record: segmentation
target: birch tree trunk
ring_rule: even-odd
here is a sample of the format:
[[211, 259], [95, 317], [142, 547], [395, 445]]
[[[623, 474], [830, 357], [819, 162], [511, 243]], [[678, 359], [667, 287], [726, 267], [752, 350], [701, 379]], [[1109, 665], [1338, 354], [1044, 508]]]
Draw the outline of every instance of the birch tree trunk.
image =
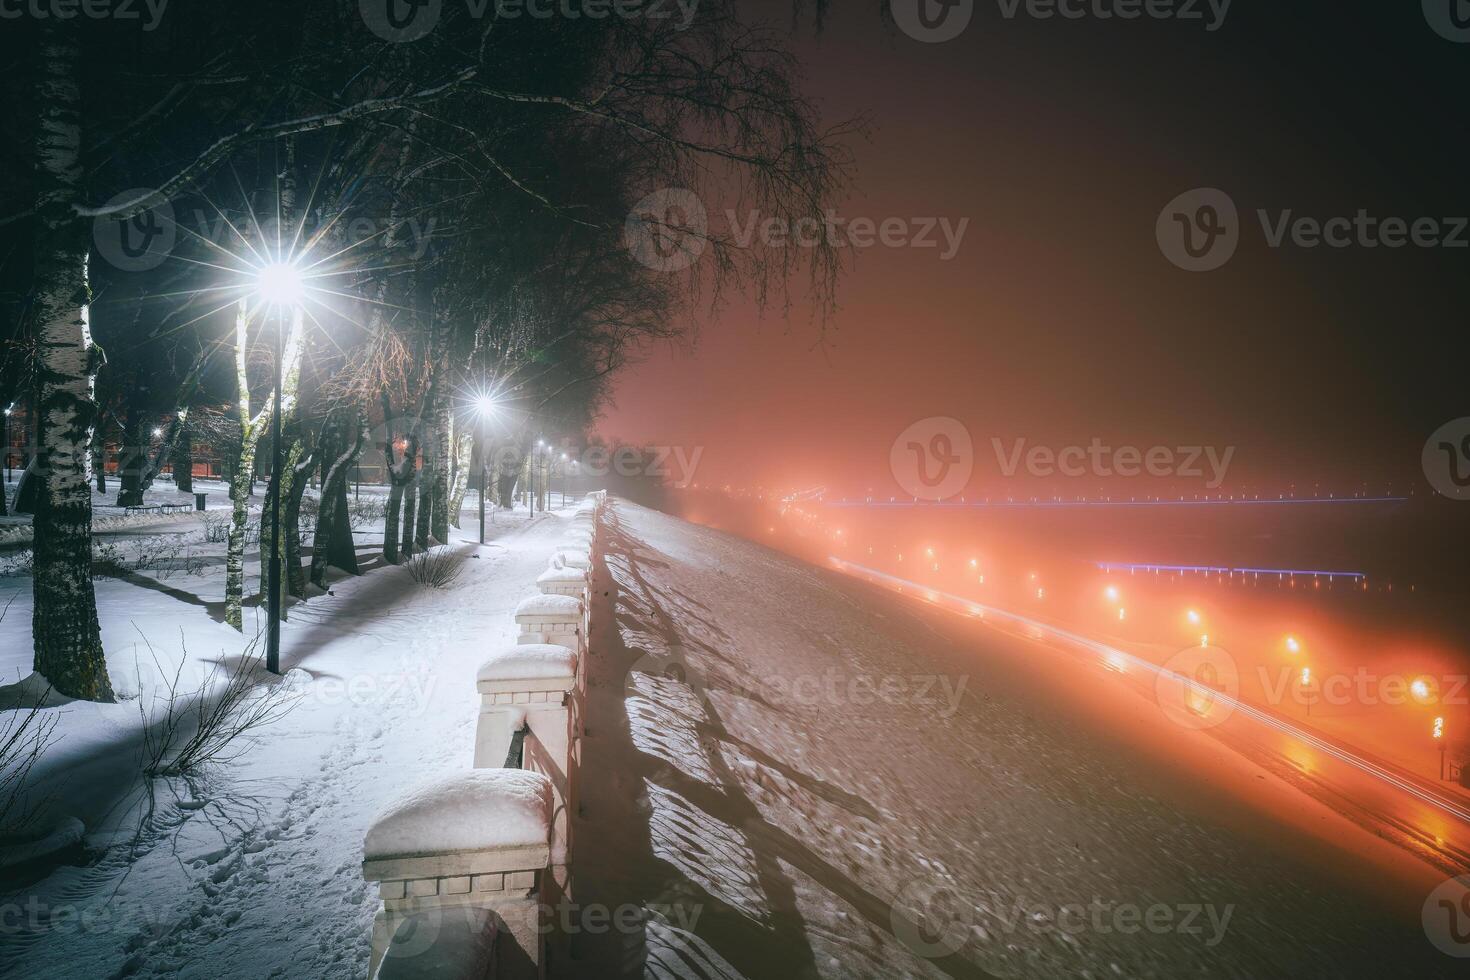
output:
[[355, 554], [348, 512], [346, 485], [349, 472], [367, 438], [367, 433], [359, 415], [354, 411], [350, 416], [335, 423], [332, 438], [323, 437], [323, 473], [320, 508], [314, 540], [310, 576], [313, 584], [325, 589], [328, 564], [355, 575], [360, 573]]
[[456, 444], [453, 459], [451, 487], [449, 498], [449, 511], [450, 523], [457, 528], [461, 527], [461, 515], [470, 482], [470, 478], [476, 458], [473, 429], [467, 429], [455, 433]]
[[[241, 439], [239, 456], [231, 479], [232, 518], [227, 548], [226, 575], [226, 623], [237, 629], [243, 630], [242, 608], [244, 595], [244, 548], [249, 516], [249, 502], [254, 488], [257, 448], [260, 437], [269, 425], [274, 392], [268, 392], [261, 412], [252, 417], [248, 373], [248, 330], [250, 317], [247, 301], [241, 298], [236, 307], [235, 340], [237, 398], [237, 414]], [[282, 384], [282, 413], [292, 410], [299, 373], [303, 321], [299, 310], [293, 318], [291, 328], [283, 347]]]
[[286, 495], [284, 516], [285, 524], [285, 546], [287, 566], [286, 582], [289, 594], [298, 598], [305, 598], [306, 578], [301, 559], [300, 511], [310, 472], [318, 463], [318, 448], [314, 445], [307, 447], [298, 441], [301, 451], [292, 458], [289, 489]]
[[59, 692], [70, 697], [98, 701], [114, 701], [101, 640], [91, 573], [91, 502], [89, 452], [96, 411], [92, 387], [102, 352], [94, 344], [89, 329], [88, 228], [73, 212], [79, 195], [81, 128], [78, 73], [80, 54], [74, 26], [50, 17], [39, 22], [39, 86], [40, 128], [36, 145], [38, 202], [34, 238], [34, 312], [39, 353], [38, 451], [44, 458], [34, 524], [33, 627], [34, 667]]
[[400, 539], [400, 557], [405, 560], [412, 558], [417, 551], [415, 537], [419, 477], [415, 472], [416, 462], [412, 457], [406, 457], [405, 462], [408, 474], [404, 488], [402, 533]]
[[436, 435], [434, 474], [432, 492], [432, 509], [431, 532], [434, 539], [440, 543], [447, 543], [449, 539], [449, 529], [450, 463], [453, 435], [448, 399], [440, 396], [436, 402], [434, 420]]

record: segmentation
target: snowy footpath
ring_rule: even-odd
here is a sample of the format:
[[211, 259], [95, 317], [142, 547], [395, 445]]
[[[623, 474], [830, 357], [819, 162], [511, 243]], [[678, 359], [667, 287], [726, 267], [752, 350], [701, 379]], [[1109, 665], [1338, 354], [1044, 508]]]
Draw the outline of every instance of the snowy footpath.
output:
[[[283, 661], [293, 701], [286, 715], [261, 730], [238, 757], [195, 777], [152, 780], [151, 802], [141, 806], [136, 789], [138, 712], [137, 700], [106, 706], [71, 704], [61, 708], [58, 741], [38, 769], [38, 781], [52, 793], [48, 807], [80, 817], [89, 831], [83, 856], [35, 881], [6, 881], [0, 905], [0, 976], [42, 978], [365, 978], [376, 893], [361, 877], [363, 835], [376, 813], [408, 783], [471, 764], [478, 703], [474, 673], [487, 651], [513, 639], [515, 604], [530, 595], [571, 512], [501, 518], [492, 543], [475, 545], [470, 520], [445, 550], [460, 572], [443, 590], [418, 585], [403, 568], [379, 567], [292, 608], [283, 633]], [[212, 595], [189, 595], [173, 583], [149, 587], [134, 575], [132, 581], [100, 580], [99, 597], [114, 679], [128, 677], [134, 656], [149, 661], [143, 633], [167, 665], [187, 643], [186, 681], [206, 661], [230, 661], [241, 653], [240, 636], [205, 614]], [[29, 624], [28, 579], [10, 579], [11, 617]], [[109, 800], [109, 812], [82, 812], [90, 800]]]
[[573, 903], [559, 912], [572, 952], [559, 975], [736, 978], [872, 977], [1311, 977], [1452, 976], [1460, 963], [1435, 951], [1418, 919], [1423, 898], [1438, 876], [1200, 733], [1170, 726], [1147, 704], [1091, 709], [1032, 668], [1022, 642], [953, 616], [951, 626], [902, 598], [620, 500], [610, 507], [596, 575], [580, 813], [573, 825]]

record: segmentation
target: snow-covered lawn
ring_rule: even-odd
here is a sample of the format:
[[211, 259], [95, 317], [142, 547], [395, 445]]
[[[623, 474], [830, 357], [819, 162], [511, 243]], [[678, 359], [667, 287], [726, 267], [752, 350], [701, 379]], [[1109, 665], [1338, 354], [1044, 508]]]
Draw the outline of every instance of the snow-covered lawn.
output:
[[642, 974], [660, 977], [1257, 977], [1454, 975], [1455, 962], [1432, 948], [1418, 920], [1425, 897], [1441, 877], [1201, 733], [1172, 726], [1144, 699], [1103, 692], [1008, 637], [957, 617], [945, 617], [738, 539], [618, 501], [601, 540], [605, 564], [596, 573], [581, 811], [573, 826], [573, 951], [578, 975]]
[[[73, 703], [53, 710], [60, 739], [38, 765], [34, 782], [48, 793], [46, 822], [79, 817], [88, 828], [87, 851], [39, 881], [10, 881], [0, 902], [0, 975], [42, 977], [365, 977], [376, 896], [361, 878], [363, 836], [375, 813], [408, 783], [471, 763], [478, 701], [474, 674], [485, 654], [513, 638], [512, 609], [531, 593], [572, 511], [530, 517], [523, 511], [497, 515], [492, 542], [481, 548], [470, 511], [448, 548], [460, 560], [461, 574], [443, 591], [420, 586], [401, 568], [373, 568], [360, 578], [338, 578], [328, 593], [292, 607], [283, 632], [283, 661], [291, 702], [289, 714], [259, 731], [249, 751], [203, 775], [139, 782], [140, 705], [187, 648], [181, 689], [190, 690], [219, 663], [229, 670], [245, 652], [245, 639], [218, 621], [223, 578], [219, 568], [160, 581], [154, 572], [97, 580], [110, 672], [128, 699], [114, 706]], [[0, 665], [8, 680], [29, 671], [30, 579], [14, 575], [0, 579], [0, 605], [12, 601], [4, 626], [7, 642]], [[179, 548], [197, 546], [197, 525], [180, 531]], [[143, 664], [140, 702], [133, 658]], [[151, 646], [166, 670], [152, 668]]]

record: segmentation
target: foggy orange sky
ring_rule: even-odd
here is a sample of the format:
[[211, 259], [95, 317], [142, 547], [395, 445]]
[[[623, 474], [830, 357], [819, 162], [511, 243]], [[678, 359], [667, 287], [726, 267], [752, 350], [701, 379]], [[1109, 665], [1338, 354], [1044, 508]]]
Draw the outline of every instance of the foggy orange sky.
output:
[[[1409, 488], [1425, 437], [1457, 409], [1464, 344], [1460, 313], [1444, 300], [1463, 277], [1463, 252], [1270, 249], [1257, 226], [1225, 269], [1204, 274], [1180, 271], [1162, 257], [1153, 230], [1160, 210], [1174, 195], [1202, 185], [1227, 188], [1250, 223], [1257, 208], [1323, 216], [1366, 209], [1383, 215], [1463, 214], [1467, 203], [1445, 144], [1453, 87], [1440, 84], [1460, 53], [1423, 44], [1419, 11], [1406, 8], [1403, 45], [1425, 48], [1412, 71], [1362, 42], [1324, 36], [1326, 4], [1308, 3], [1294, 13], [1240, 9], [1238, 33], [1207, 34], [1175, 24], [1070, 24], [984, 20], [957, 42], [928, 46], [888, 34], [866, 10], [839, 10], [823, 35], [798, 43], [812, 93], [831, 122], [867, 112], [872, 139], [853, 143], [856, 179], [842, 216], [969, 218], [961, 249], [948, 263], [933, 249], [865, 249], [839, 286], [840, 311], [822, 339], [799, 304], [788, 324], [738, 299], [702, 326], [692, 351], [661, 348], [621, 376], [599, 431], [611, 438], [704, 449], [698, 477], [710, 481], [837, 484], [894, 493], [887, 471], [889, 445], [905, 425], [930, 415], [963, 420], [984, 457], [992, 437], [1064, 446], [1098, 437], [1115, 443], [1237, 446], [1229, 487], [1321, 482], [1329, 490]], [[1349, 108], [1371, 124], [1344, 128], [1336, 114]], [[1265, 17], [1288, 19], [1266, 32], [1243, 22]], [[1280, 50], [1258, 48], [1268, 35]]]

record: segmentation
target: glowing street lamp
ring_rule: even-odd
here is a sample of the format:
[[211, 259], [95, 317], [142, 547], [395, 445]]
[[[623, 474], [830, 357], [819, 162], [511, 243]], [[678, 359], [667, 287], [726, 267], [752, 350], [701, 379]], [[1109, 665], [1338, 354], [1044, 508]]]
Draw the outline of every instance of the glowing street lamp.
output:
[[1189, 609], [1186, 613], [1186, 617], [1189, 623], [1197, 625], [1202, 621], [1200, 615], [1195, 609]]
[[304, 285], [300, 270], [293, 263], [276, 261], [263, 266], [255, 273], [255, 289], [258, 296], [271, 306], [291, 308], [300, 305], [305, 297]]
[[1410, 685], [1410, 691], [1413, 697], [1420, 702], [1424, 702], [1428, 700], [1430, 695], [1430, 690], [1429, 685], [1425, 679], [1421, 677], [1412, 681]]
[[1116, 586], [1109, 585], [1105, 588], [1104, 592], [1107, 599], [1112, 602], [1118, 601], [1119, 597], [1119, 591]]
[[1300, 651], [1300, 642], [1293, 636], [1287, 636], [1285, 642], [1286, 649], [1291, 653], [1295, 654]]

